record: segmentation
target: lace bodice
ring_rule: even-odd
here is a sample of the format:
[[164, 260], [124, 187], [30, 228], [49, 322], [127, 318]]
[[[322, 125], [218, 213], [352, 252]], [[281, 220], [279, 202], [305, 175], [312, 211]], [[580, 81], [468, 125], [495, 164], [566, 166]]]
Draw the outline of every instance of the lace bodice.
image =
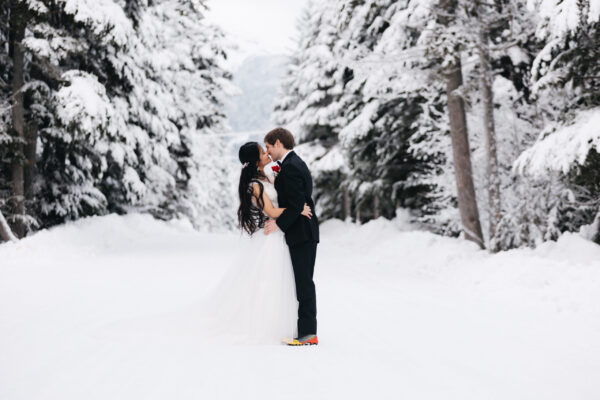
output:
[[269, 197], [269, 198], [271, 202], [275, 208], [278, 208], [278, 199], [277, 192], [274, 186], [274, 184], [268, 181], [260, 181], [263, 185], [264, 189], [264, 194]]
[[263, 182], [265, 195], [266, 194], [268, 196], [272, 203], [275, 208], [278, 208], [278, 199], [277, 192], [275, 188], [273, 183], [269, 182]]

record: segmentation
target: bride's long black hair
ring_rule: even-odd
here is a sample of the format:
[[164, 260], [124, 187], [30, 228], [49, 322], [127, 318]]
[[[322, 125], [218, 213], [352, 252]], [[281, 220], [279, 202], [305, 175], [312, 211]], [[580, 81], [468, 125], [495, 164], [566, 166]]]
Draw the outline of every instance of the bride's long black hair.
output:
[[[242, 164], [242, 168], [238, 188], [240, 203], [238, 210], [238, 219], [239, 227], [251, 235], [263, 227], [266, 219], [262, 210], [264, 206], [263, 199], [264, 186], [259, 180], [265, 177], [264, 173], [258, 169], [258, 163], [260, 159], [259, 143], [255, 142], [248, 142], [241, 146], [239, 150], [239, 159]], [[260, 195], [258, 199], [254, 195], [252, 182], [258, 183], [260, 190]]]

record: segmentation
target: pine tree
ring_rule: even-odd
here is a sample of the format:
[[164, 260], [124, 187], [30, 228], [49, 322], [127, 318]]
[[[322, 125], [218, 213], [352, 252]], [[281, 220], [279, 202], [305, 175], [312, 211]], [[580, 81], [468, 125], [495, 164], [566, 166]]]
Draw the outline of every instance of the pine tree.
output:
[[[222, 35], [218, 30], [203, 23], [203, 3], [172, 0], [155, 3], [141, 13], [137, 30], [138, 36], [132, 41], [130, 54], [120, 55], [128, 85], [137, 89], [132, 91], [121, 90], [128, 108], [124, 117], [131, 136], [118, 137], [125, 151], [114, 158], [112, 173], [103, 183], [113, 195], [108, 207], [120, 212], [131, 204], [164, 219], [182, 215], [189, 216], [197, 227], [214, 227], [223, 223], [230, 224], [231, 220], [227, 213], [229, 196], [226, 187], [224, 156], [225, 147], [223, 142], [212, 134], [223, 129], [222, 95], [223, 87], [231, 76], [218, 64], [225, 55], [221, 47]], [[200, 191], [211, 190], [211, 196], [203, 195]], [[124, 154], [136, 156], [124, 158]]]
[[12, 179], [12, 200], [15, 225], [14, 229], [17, 236], [23, 237], [26, 231], [25, 212], [24, 154], [25, 134], [24, 86], [25, 82], [25, 56], [22, 44], [25, 34], [25, 30], [27, 25], [28, 11], [26, 4], [18, 0], [12, 0], [9, 4], [8, 37], [8, 50], [12, 66], [11, 91], [12, 131], [13, 138], [12, 145], [14, 154], [11, 165]]
[[447, 210], [455, 207], [453, 190], [447, 184], [446, 165], [449, 161], [446, 155], [449, 149], [448, 124], [444, 114], [444, 90], [439, 83], [429, 78], [426, 71], [430, 67], [418, 42], [422, 32], [426, 16], [419, 11], [420, 6], [406, 2], [364, 2], [361, 10], [352, 14], [357, 20], [352, 31], [359, 32], [358, 37], [366, 38], [353, 47], [359, 50], [352, 55], [356, 71], [355, 86], [359, 87], [363, 102], [360, 106], [360, 113], [342, 132], [342, 138], [351, 166], [350, 180], [360, 200], [372, 203], [375, 210], [366, 219], [380, 215], [379, 208], [386, 217], [393, 216], [397, 207], [403, 207], [411, 210], [415, 221], [423, 223], [430, 229], [451, 234], [456, 233], [456, 226]]
[[[588, 0], [561, 2], [550, 0], [541, 0], [534, 2], [538, 16], [537, 35], [544, 45], [532, 62], [532, 94], [536, 97], [539, 109], [546, 123], [536, 142], [520, 156], [516, 164], [517, 170], [524, 175], [541, 181], [546, 176], [554, 177], [554, 183], [563, 187], [567, 195], [556, 205], [557, 215], [551, 222], [558, 232], [578, 230], [582, 226], [600, 220], [600, 189], [597, 178], [597, 172], [600, 165], [598, 158], [598, 143], [596, 129], [600, 114], [600, 99], [598, 90], [600, 86], [600, 55], [597, 45], [600, 41], [600, 9]], [[595, 240], [600, 239], [600, 234], [596, 231]]]
[[[355, 2], [341, 1], [336, 4], [318, 5], [313, 4], [301, 26], [302, 49], [309, 54], [299, 53], [294, 59], [304, 61], [291, 66], [284, 88], [284, 95], [276, 113], [279, 123], [297, 123], [301, 132], [308, 132], [310, 146], [304, 146], [316, 177], [319, 204], [326, 217], [348, 217], [352, 208], [355, 212], [355, 218], [363, 222], [379, 216], [393, 217], [397, 206], [404, 206], [416, 210], [417, 218], [435, 213], [433, 206], [425, 210], [435, 197], [452, 197], [430, 193], [438, 189], [430, 178], [439, 172], [439, 166], [433, 166], [443, 155], [439, 148], [428, 153], [417, 144], [413, 152], [410, 139], [414, 136], [415, 142], [422, 143], [433, 120], [441, 115], [434, 110], [439, 105], [440, 95], [427, 90], [429, 84], [420, 79], [418, 85], [411, 84], [409, 89], [401, 86], [411, 79], [403, 79], [396, 69], [373, 70], [367, 66], [374, 64], [369, 58], [380, 45], [386, 48], [393, 39], [380, 43], [390, 26], [391, 19], [405, 11], [397, 2], [367, 1]], [[415, 36], [409, 31], [399, 42], [405, 49], [414, 46]], [[411, 63], [404, 63], [406, 73]], [[423, 128], [416, 123], [421, 118]], [[333, 26], [335, 34], [330, 33]]]
[[346, 114], [351, 113], [344, 105], [342, 99], [346, 84], [351, 78], [351, 71], [341, 65], [337, 60], [337, 48], [339, 44], [339, 32], [336, 25], [341, 2], [334, 1], [325, 3], [310, 3], [298, 24], [301, 28], [297, 52], [293, 58], [282, 87], [283, 93], [275, 108], [274, 119], [277, 124], [286, 125], [296, 136], [300, 145], [297, 150], [311, 166], [315, 187], [314, 195], [320, 216], [325, 219], [333, 217], [348, 217], [351, 211], [345, 207], [344, 192], [340, 188], [345, 178], [346, 172], [339, 144], [338, 133], [347, 122]]
[[[96, 3], [26, 1], [28, 17], [22, 47], [25, 51], [23, 104], [24, 126], [18, 140], [10, 134], [17, 118], [1, 109], [0, 139], [12, 147], [3, 147], [0, 188], [7, 198], [19, 192], [6, 185], [15, 160], [23, 160], [23, 192], [28, 201], [29, 226], [49, 226], [85, 216], [116, 212], [144, 211], [161, 218], [188, 217], [199, 227], [210, 228], [230, 224], [231, 219], [225, 210], [229, 206], [223, 153], [225, 146], [214, 133], [222, 129], [221, 94], [231, 76], [219, 64], [225, 58], [219, 30], [203, 21], [204, 5], [202, 1], [167, 0], [152, 2], [128, 0], [103, 0]], [[3, 79], [12, 78], [12, 62], [0, 71]], [[3, 86], [1, 92], [4, 99], [11, 98], [12, 92]], [[2, 18], [10, 16], [9, 8], [2, 5]]]
[[[453, 235], [460, 231], [481, 246], [486, 242], [492, 250], [535, 245], [541, 241], [556, 239], [560, 233], [599, 220], [596, 135], [590, 128], [596, 120], [597, 81], [597, 9], [588, 1], [536, 0], [537, 11], [532, 13], [523, 0], [495, 0], [491, 2], [443, 1], [340, 1], [312, 5], [304, 19], [301, 46], [289, 71], [278, 113], [283, 123], [298, 122], [312, 166], [322, 171], [324, 164], [341, 172], [336, 179], [317, 181], [317, 191], [331, 194], [320, 199], [328, 211], [324, 218], [349, 215], [340, 210], [352, 208], [359, 222], [382, 216], [390, 217], [397, 206], [410, 209], [415, 221], [436, 232]], [[516, 172], [531, 171], [535, 176], [514, 173], [513, 164], [518, 157]], [[462, 229], [457, 218], [457, 204], [462, 214]], [[479, 216], [478, 203], [488, 204]], [[580, 79], [591, 73], [591, 79]]]
[[483, 110], [484, 129], [486, 141], [487, 175], [489, 220], [489, 235], [490, 241], [494, 239], [498, 224], [501, 218], [501, 203], [500, 182], [496, 133], [494, 111], [493, 72], [491, 68], [490, 43], [490, 29], [495, 28], [497, 24], [502, 22], [502, 17], [494, 14], [496, 7], [502, 7], [501, 2], [490, 6], [480, 1], [476, 1], [476, 15], [479, 19], [477, 50], [479, 58], [480, 76], [480, 87]]

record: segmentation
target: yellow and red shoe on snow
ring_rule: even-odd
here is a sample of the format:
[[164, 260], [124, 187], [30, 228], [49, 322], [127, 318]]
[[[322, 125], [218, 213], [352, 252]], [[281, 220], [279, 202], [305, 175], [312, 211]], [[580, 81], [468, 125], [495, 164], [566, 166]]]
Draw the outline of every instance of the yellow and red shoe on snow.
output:
[[318, 339], [317, 335], [307, 335], [299, 338], [289, 339], [284, 339], [283, 342], [289, 346], [301, 346], [314, 345], [318, 345]]

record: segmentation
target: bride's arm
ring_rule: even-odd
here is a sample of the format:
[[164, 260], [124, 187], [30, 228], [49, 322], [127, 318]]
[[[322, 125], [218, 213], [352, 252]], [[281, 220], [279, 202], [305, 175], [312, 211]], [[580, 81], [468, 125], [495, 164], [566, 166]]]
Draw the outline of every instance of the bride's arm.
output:
[[[270, 218], [275, 219], [279, 217], [283, 212], [286, 208], [275, 208], [272, 203], [269, 197], [265, 194], [264, 189], [262, 195], [263, 210]], [[303, 210], [301, 214], [305, 216], [310, 219], [312, 215], [310, 208], [306, 203]], [[258, 199], [260, 195], [260, 186], [254, 183], [253, 188], [255, 198]]]

